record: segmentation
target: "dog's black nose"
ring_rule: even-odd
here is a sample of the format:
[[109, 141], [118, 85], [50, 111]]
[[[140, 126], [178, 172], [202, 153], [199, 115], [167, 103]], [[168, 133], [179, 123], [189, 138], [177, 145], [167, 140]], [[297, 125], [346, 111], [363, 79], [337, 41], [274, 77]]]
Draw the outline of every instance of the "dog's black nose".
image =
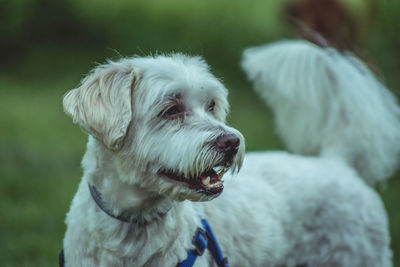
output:
[[240, 140], [236, 135], [232, 134], [226, 134], [219, 136], [216, 140], [215, 145], [216, 143], [216, 147], [225, 152], [236, 153], [238, 149], [240, 142]]

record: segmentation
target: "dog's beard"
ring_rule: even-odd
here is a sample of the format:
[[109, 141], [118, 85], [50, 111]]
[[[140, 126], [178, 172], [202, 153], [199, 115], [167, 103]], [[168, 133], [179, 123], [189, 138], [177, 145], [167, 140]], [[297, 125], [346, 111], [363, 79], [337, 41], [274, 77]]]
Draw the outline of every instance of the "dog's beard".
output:
[[186, 163], [183, 167], [179, 165], [173, 166], [169, 164], [163, 164], [160, 161], [153, 165], [153, 173], [157, 180], [157, 184], [159, 187], [159, 193], [165, 194], [176, 200], [183, 200], [188, 199], [194, 201], [207, 201], [213, 199], [221, 194], [224, 188], [223, 183], [224, 183], [223, 176], [229, 170], [233, 173], [239, 170], [242, 160], [243, 151], [240, 148], [232, 157], [227, 157], [225, 153], [218, 151], [209, 144], [207, 144], [196, 154], [191, 162], [190, 157], [186, 157]]
[[[242, 162], [244, 151], [243, 138], [239, 132], [226, 126], [224, 130], [202, 132], [195, 129], [191, 132], [183, 131], [180, 133], [175, 132], [169, 136], [165, 133], [146, 135], [139, 142], [140, 146], [131, 145], [140, 148], [135, 150], [131, 148], [135, 153], [133, 162], [135, 166], [132, 165], [125, 169], [135, 170], [135, 177], [131, 177], [130, 181], [138, 185], [155, 194], [166, 196], [174, 200], [182, 201], [187, 199], [194, 201], [207, 201], [213, 199], [221, 194], [224, 188], [223, 183], [224, 183], [223, 176], [228, 171], [234, 173], [239, 170]], [[229, 129], [230, 132], [234, 131], [241, 140], [241, 144], [233, 155], [229, 156], [215, 148], [213, 144], [216, 138]], [[142, 151], [144, 156], [140, 157]], [[165, 144], [160, 147], [160, 143]]]
[[[214, 197], [220, 194], [223, 190], [223, 176], [233, 163], [230, 161], [224, 161], [224, 156], [216, 153], [208, 152], [204, 153], [200, 153], [193, 165], [192, 172], [185, 174], [184, 172], [171, 168], [161, 167], [157, 172], [161, 179], [165, 179], [171, 183], [189, 190], [201, 195], [205, 195], [210, 197]], [[211, 149], [207, 149], [209, 152]]]

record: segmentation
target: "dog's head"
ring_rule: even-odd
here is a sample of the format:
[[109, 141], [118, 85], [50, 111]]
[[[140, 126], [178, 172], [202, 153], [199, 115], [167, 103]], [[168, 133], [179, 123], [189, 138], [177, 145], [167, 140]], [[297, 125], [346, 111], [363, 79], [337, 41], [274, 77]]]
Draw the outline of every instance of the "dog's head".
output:
[[242, 162], [244, 150], [243, 136], [236, 130], [224, 124], [228, 110], [227, 91], [220, 81], [210, 73], [208, 65], [200, 57], [190, 57], [179, 54], [169, 56], [163, 56], [125, 59], [99, 66], [92, 71], [82, 82], [80, 87], [72, 90], [65, 95], [63, 103], [65, 112], [88, 133], [98, 140], [99, 144], [111, 151], [120, 177], [126, 183], [138, 185], [152, 193], [164, 195], [177, 200], [189, 199], [195, 201], [209, 200], [219, 195], [223, 191], [222, 176], [227, 170], [238, 171]]

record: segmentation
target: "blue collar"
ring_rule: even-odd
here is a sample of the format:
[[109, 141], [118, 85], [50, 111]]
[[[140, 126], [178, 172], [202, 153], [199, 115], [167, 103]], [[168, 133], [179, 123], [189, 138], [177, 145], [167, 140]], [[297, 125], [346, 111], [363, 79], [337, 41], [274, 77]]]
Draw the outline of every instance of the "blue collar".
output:
[[196, 261], [197, 257], [203, 255], [204, 251], [208, 248], [212, 255], [218, 267], [229, 267], [227, 257], [224, 258], [221, 251], [219, 247], [216, 239], [208, 223], [205, 219], [200, 220], [202, 224], [202, 228], [198, 228], [195, 236], [194, 237], [192, 242], [196, 249], [189, 250], [187, 258], [176, 266], [179, 267], [192, 267]]

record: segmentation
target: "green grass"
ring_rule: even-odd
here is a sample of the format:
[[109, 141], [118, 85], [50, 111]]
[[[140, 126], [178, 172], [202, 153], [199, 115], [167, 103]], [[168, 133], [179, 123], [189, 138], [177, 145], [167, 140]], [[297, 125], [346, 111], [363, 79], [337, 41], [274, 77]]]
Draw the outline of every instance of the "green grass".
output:
[[62, 113], [60, 102], [62, 95], [61, 90], [47, 91], [39, 90], [35, 93], [12, 83], [3, 84], [0, 96], [1, 117], [0, 121], [2, 129], [0, 136], [1, 140], [0, 151], [0, 199], [0, 225], [1, 247], [0, 256], [2, 263], [6, 266], [54, 266], [57, 252], [62, 246], [62, 237], [65, 230], [63, 222], [71, 197], [76, 189], [80, 174], [80, 158], [85, 146], [85, 137], [75, 128], [71, 127], [70, 122]]
[[[260, 0], [248, 2], [234, 0], [204, 1], [170, 0], [105, 1], [91, 0], [85, 1], [67, 0], [76, 21], [60, 21], [61, 25], [70, 25], [75, 30], [69, 35], [59, 31], [52, 32], [45, 15], [36, 13], [37, 23], [31, 27], [34, 33], [48, 32], [48, 36], [42, 36], [44, 40], [28, 43], [30, 47], [18, 56], [16, 62], [0, 65], [0, 266], [55, 266], [65, 230], [64, 218], [81, 177], [80, 161], [85, 149], [86, 135], [63, 113], [61, 103], [64, 92], [78, 85], [80, 79], [98, 62], [124, 55], [179, 51], [203, 55], [211, 65], [214, 73], [223, 79], [230, 91], [231, 114], [228, 119], [230, 125], [238, 129], [245, 135], [247, 150], [274, 150], [283, 148], [274, 132], [272, 114], [255, 95], [238, 66], [243, 48], [288, 36], [287, 31], [278, 18], [281, 14], [278, 10], [280, 1], [266, 1]], [[399, 67], [398, 36], [388, 31], [399, 25], [398, 13], [400, 5], [390, 6], [383, 4], [384, 13], [367, 45], [370, 56], [383, 71], [389, 85], [396, 90], [400, 89], [398, 71]], [[400, 202], [400, 176], [390, 180], [381, 193], [389, 215], [393, 249], [395, 253], [395, 265], [400, 266], [400, 239], [400, 215], [397, 207]], [[29, 21], [24, 24], [24, 20], [29, 14], [29, 9], [21, 13], [11, 12], [11, 18], [18, 18], [15, 34], [30, 26]], [[59, 3], [45, 0], [37, 1], [24, 0], [25, 4], [18, 4], [18, 8], [40, 3], [49, 5]], [[59, 7], [46, 9], [40, 5], [38, 10], [57, 11]]]

